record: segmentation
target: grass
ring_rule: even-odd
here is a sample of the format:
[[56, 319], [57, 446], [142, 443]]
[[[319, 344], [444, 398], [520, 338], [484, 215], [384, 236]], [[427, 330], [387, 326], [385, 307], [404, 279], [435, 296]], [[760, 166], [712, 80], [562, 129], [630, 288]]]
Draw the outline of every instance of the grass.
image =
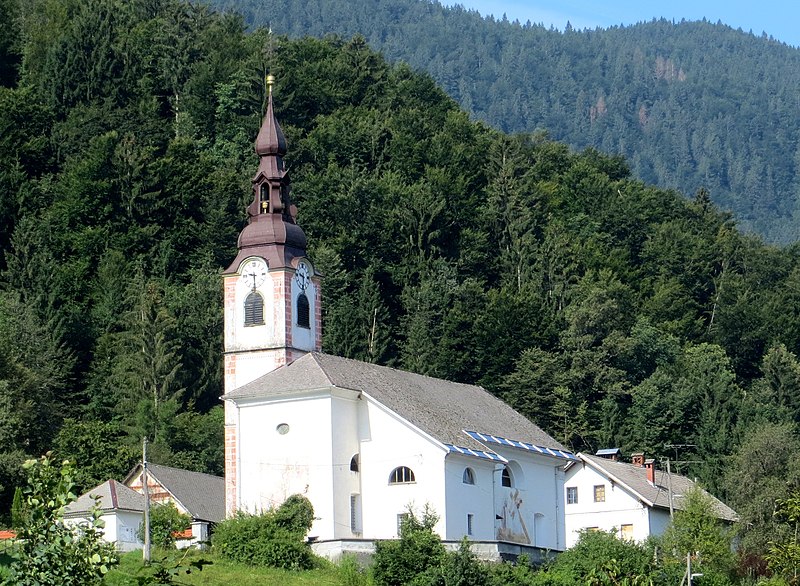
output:
[[[177, 561], [182, 559], [184, 566], [193, 560], [203, 559], [212, 562], [200, 571], [194, 570], [189, 574], [177, 576], [176, 583], [191, 585], [222, 586], [343, 586], [349, 582], [337, 566], [323, 562], [321, 568], [305, 571], [291, 571], [248, 566], [227, 561], [207, 552], [184, 552], [154, 553], [152, 560], [162, 560], [166, 554], [165, 566], [169, 567], [174, 566]], [[137, 586], [136, 577], [147, 575], [148, 569], [143, 566], [141, 550], [121, 555], [120, 565], [108, 573], [105, 582], [106, 586]]]

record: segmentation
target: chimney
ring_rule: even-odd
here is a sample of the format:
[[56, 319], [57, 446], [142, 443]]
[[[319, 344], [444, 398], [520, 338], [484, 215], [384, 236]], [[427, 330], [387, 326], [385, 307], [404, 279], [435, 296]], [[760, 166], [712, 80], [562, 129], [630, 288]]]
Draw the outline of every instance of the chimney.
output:
[[633, 453], [631, 456], [632, 460], [631, 460], [633, 465], [638, 467], [642, 467], [644, 464], [644, 453]]
[[646, 470], [647, 475], [647, 479], [650, 484], [655, 485], [655, 465], [654, 467], [655, 460], [651, 458], [652, 459], [647, 459], [644, 463]]

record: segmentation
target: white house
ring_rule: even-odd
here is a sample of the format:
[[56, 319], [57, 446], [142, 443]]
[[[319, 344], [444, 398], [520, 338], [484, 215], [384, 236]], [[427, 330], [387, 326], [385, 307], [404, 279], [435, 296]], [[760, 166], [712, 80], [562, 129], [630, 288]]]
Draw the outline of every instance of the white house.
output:
[[294, 492], [308, 496], [316, 510], [311, 535], [323, 552], [328, 542], [396, 538], [399, 522], [411, 504], [419, 510], [428, 503], [440, 518], [436, 529], [445, 540], [470, 539], [554, 550], [565, 549], [563, 465], [576, 458], [537, 426], [480, 387], [464, 385], [321, 353], [321, 276], [306, 255], [306, 240], [289, 197], [289, 182], [283, 163], [287, 142], [273, 113], [272, 94], [256, 143], [260, 164], [253, 181], [254, 199], [248, 207], [249, 222], [239, 237], [239, 254], [224, 273], [226, 514], [241, 510], [256, 512], [278, 505]]
[[99, 497], [97, 503], [102, 514], [100, 518], [105, 524], [102, 530], [104, 540], [115, 544], [119, 551], [130, 551], [142, 548], [142, 543], [138, 537], [138, 532], [143, 516], [145, 502], [143, 495], [114, 480], [109, 480], [90, 490], [65, 507], [64, 521], [73, 526], [90, 523], [90, 517], [89, 512], [95, 504], [95, 497]]
[[[571, 547], [577, 541], [579, 531], [586, 529], [597, 529], [617, 532], [623, 538], [641, 541], [652, 535], [662, 534], [670, 521], [670, 495], [673, 510], [683, 509], [683, 496], [689, 491], [697, 487], [693, 481], [683, 476], [656, 469], [654, 459], [645, 460], [643, 453], [633, 454], [631, 463], [619, 461], [619, 450], [601, 450], [597, 455], [577, 454], [578, 462], [572, 462], [567, 466], [565, 484], [565, 519], [567, 547]], [[734, 510], [709, 494], [715, 515], [724, 521], [733, 522], [739, 520]]]

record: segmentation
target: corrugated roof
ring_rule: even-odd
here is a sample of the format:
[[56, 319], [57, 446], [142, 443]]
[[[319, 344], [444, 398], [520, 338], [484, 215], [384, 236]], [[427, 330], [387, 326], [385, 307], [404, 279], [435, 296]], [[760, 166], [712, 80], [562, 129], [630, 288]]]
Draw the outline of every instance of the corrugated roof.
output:
[[309, 353], [300, 358], [226, 394], [223, 398], [236, 401], [254, 398], [274, 396], [296, 392], [334, 387], [360, 392], [382, 404], [443, 444], [463, 447], [478, 451], [491, 451], [486, 445], [466, 434], [466, 430], [475, 430], [481, 433], [510, 438], [522, 442], [555, 450], [566, 451], [562, 445], [525, 417], [481, 387], [453, 382], [377, 365], [320, 353]]
[[126, 511], [143, 512], [145, 503], [143, 495], [114, 480], [108, 480], [83, 494], [75, 501], [65, 507], [65, 516], [78, 516], [87, 513], [95, 503], [94, 496], [100, 496], [99, 507], [104, 512], [118, 511], [122, 510]]
[[[646, 468], [623, 462], [616, 462], [605, 458], [579, 453], [578, 458], [608, 477], [627, 488], [648, 505], [665, 509], [669, 509], [669, 485], [666, 471], [655, 469], [655, 484], [651, 484], [647, 479], [647, 472]], [[683, 476], [672, 473], [671, 478], [673, 497], [673, 507], [677, 510], [683, 509], [683, 496], [698, 485], [691, 480]], [[729, 521], [738, 521], [738, 516], [736, 512], [711, 494], [703, 491], [710, 497], [715, 514], [718, 518]]]
[[[179, 502], [193, 519], [214, 522], [222, 521], [225, 517], [225, 487], [224, 478], [217, 476], [156, 464], [148, 463], [147, 469], [149, 474], [171, 494], [175, 500]], [[134, 477], [142, 473], [140, 463], [126, 476], [126, 484]]]

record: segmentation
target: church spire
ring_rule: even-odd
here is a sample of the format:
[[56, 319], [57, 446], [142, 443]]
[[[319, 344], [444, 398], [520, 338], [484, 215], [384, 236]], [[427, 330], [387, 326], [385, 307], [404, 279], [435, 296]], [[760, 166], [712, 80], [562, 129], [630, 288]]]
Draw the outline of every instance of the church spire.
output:
[[269, 74], [266, 79], [268, 90], [267, 109], [255, 142], [255, 151], [259, 158], [258, 168], [252, 180], [254, 195], [248, 209], [248, 224], [239, 236], [239, 253], [228, 271], [235, 270], [241, 260], [251, 255], [257, 255], [266, 259], [271, 267], [290, 266], [293, 258], [306, 256], [306, 236], [296, 222], [296, 208], [290, 201], [290, 181], [283, 160], [287, 150], [286, 138], [274, 113], [272, 90], [275, 78]]

